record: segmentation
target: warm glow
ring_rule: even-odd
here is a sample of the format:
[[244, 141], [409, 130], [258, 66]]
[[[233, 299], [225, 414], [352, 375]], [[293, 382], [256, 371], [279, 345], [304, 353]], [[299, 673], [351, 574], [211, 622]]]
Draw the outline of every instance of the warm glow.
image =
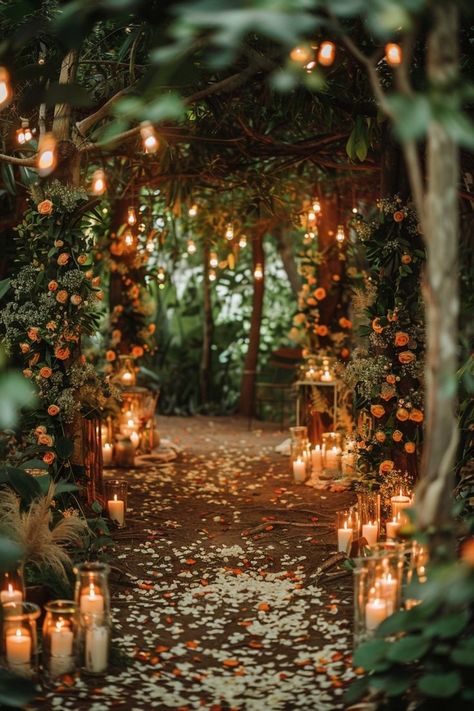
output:
[[187, 241], [187, 253], [191, 255], [196, 253], [196, 246], [195, 242], [191, 239]]
[[116, 495], [115, 493], [113, 497], [114, 501], [117, 501], [118, 499], [117, 493]]
[[343, 225], [339, 225], [337, 229], [336, 237], [336, 241], [340, 244], [342, 244], [345, 240], [345, 231]]
[[234, 236], [234, 232], [233, 225], [230, 223], [228, 223], [226, 229], [225, 234], [225, 238], [229, 241], [231, 241], [232, 240]]
[[165, 271], [163, 267], [159, 267], [157, 274], [157, 278], [159, 283], [163, 284], [166, 278], [166, 276]]
[[313, 202], [312, 207], [313, 212], [317, 215], [321, 213], [321, 207], [319, 199], [316, 198]]
[[137, 221], [136, 212], [135, 213], [135, 208], [133, 206], [128, 208], [128, 210], [127, 221], [129, 225], [135, 225]]
[[102, 169], [98, 169], [93, 173], [92, 180], [92, 185], [91, 192], [96, 195], [102, 195], [106, 191], [107, 187], [105, 175], [104, 171]]
[[312, 58], [312, 53], [310, 47], [299, 46], [292, 49], [290, 53], [290, 59], [295, 62], [299, 63], [304, 64], [308, 63]]
[[216, 280], [216, 273], [214, 269], [211, 269], [209, 272], [209, 281], [213, 282], [214, 281]]
[[96, 596], [94, 583], [92, 583], [90, 584], [89, 595], [92, 599], [93, 598]]
[[308, 222], [310, 222], [311, 223], [316, 221], [316, 214], [314, 211], [310, 211], [307, 216]]
[[329, 66], [333, 64], [335, 57], [335, 44], [330, 41], [325, 41], [320, 44], [318, 55], [318, 60], [321, 65], [325, 66]]
[[193, 204], [189, 209], [188, 211], [188, 215], [191, 217], [195, 217], [196, 216], [198, 212], [198, 208], [197, 204]]
[[245, 248], [247, 245], [247, 238], [244, 234], [240, 236], [239, 241], [239, 247], [241, 248]]
[[123, 241], [125, 245], [127, 248], [131, 248], [134, 246], [135, 240], [134, 236], [130, 229], [126, 229], [123, 235]]
[[29, 123], [27, 119], [21, 119], [21, 128], [16, 131], [17, 142], [22, 145], [32, 140], [33, 134], [29, 126]]
[[218, 259], [217, 254], [216, 252], [212, 252], [210, 253], [209, 266], [212, 268], [216, 268], [218, 265]]
[[358, 213], [358, 209], [355, 205], [352, 209], [353, 214], [357, 214]]
[[142, 140], [145, 153], [154, 153], [158, 150], [159, 146], [159, 142], [154, 129], [153, 125], [149, 122], [142, 122], [140, 129], [140, 133]]
[[0, 66], [0, 110], [10, 100], [11, 96], [11, 90], [9, 78], [9, 74], [5, 67]]
[[56, 139], [52, 133], [46, 133], [41, 136], [39, 141], [37, 163], [38, 171], [40, 176], [44, 177], [50, 174], [56, 166]]
[[392, 66], [399, 66], [402, 62], [402, 50], [399, 44], [393, 43], [387, 43], [385, 47], [385, 58], [388, 64]]
[[261, 263], [257, 263], [254, 270], [254, 276], [255, 280], [259, 281], [263, 279], [263, 266]]

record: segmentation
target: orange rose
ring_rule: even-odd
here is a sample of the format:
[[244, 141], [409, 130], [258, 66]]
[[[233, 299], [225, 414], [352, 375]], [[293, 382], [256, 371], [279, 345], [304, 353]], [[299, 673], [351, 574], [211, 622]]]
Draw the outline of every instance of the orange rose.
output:
[[93, 278], [93, 271], [91, 270], [89, 270], [85, 272], [85, 277], [90, 280]]
[[116, 341], [120, 341], [121, 339], [122, 333], [120, 329], [114, 329], [112, 332], [112, 339]]
[[357, 444], [358, 449], [365, 449], [366, 447], [366, 442], [362, 440], [360, 441], [358, 441]]
[[48, 290], [51, 291], [55, 291], [58, 289], [58, 285], [57, 281], [53, 280], [51, 280], [48, 285]]
[[36, 327], [30, 327], [27, 332], [27, 334], [30, 339], [31, 340], [35, 341], [39, 341], [40, 340], [39, 335], [39, 329]]
[[51, 368], [45, 366], [40, 369], [39, 373], [42, 378], [47, 378], [51, 377], [52, 373], [52, 372]]
[[46, 452], [43, 456], [43, 460], [46, 464], [50, 465], [55, 461], [56, 457], [55, 453], [50, 451]]
[[395, 332], [395, 336], [394, 343], [395, 341], [395, 346], [400, 347], [406, 346], [408, 344], [409, 340], [409, 336], [406, 332], [400, 331]]
[[60, 290], [57, 294], [56, 296], [56, 300], [60, 303], [64, 303], [67, 301], [68, 297], [68, 292], [65, 290]]
[[382, 405], [378, 404], [373, 404], [375, 405], [371, 405], [370, 410], [371, 413], [374, 417], [379, 418], [383, 417], [385, 413], [385, 409]]
[[71, 303], [76, 306], [80, 305], [82, 302], [82, 297], [78, 294], [73, 294], [71, 297]]
[[393, 218], [395, 222], [402, 222], [405, 217], [405, 216], [404, 212], [399, 210], [400, 211], [396, 211], [393, 215]]
[[116, 353], [112, 350], [108, 350], [106, 353], [106, 361], [111, 362], [115, 361], [116, 357]]
[[336, 282], [336, 283], [340, 281], [341, 278], [340, 275], [336, 274], [333, 274], [332, 277], [332, 281]]
[[462, 545], [461, 550], [461, 557], [464, 562], [469, 566], [474, 567], [474, 538], [467, 539]]
[[43, 433], [38, 435], [38, 443], [42, 445], [51, 446], [53, 445], [53, 439], [51, 435], [45, 434], [44, 435]]
[[67, 360], [70, 356], [70, 350], [68, 347], [62, 346], [63, 347], [59, 346], [55, 348], [55, 357], [60, 360]]
[[42, 201], [37, 205], [37, 210], [39, 214], [43, 215], [47, 215], [52, 213], [53, 209], [53, 204], [51, 200], [47, 199], [46, 199]]
[[59, 255], [57, 259], [57, 264], [60, 266], [65, 266], [68, 262], [70, 258], [70, 254], [69, 254], [65, 252]]
[[412, 257], [408, 254], [404, 254], [403, 256], [402, 254], [401, 260], [402, 264], [407, 265], [411, 263], [412, 261]]
[[352, 321], [344, 317], [341, 317], [339, 320], [339, 324], [341, 328], [350, 329], [352, 328]]
[[60, 411], [60, 409], [58, 405], [53, 404], [48, 407], [47, 411], [50, 416], [56, 416]]
[[391, 399], [396, 396], [395, 395], [396, 393], [394, 388], [388, 387], [383, 385], [382, 388], [382, 392], [381, 390], [380, 396], [383, 400], [387, 401]]
[[20, 349], [23, 354], [25, 354], [29, 352], [30, 350], [30, 345], [27, 343], [21, 343], [20, 345]]
[[398, 315], [396, 311], [390, 311], [387, 313], [387, 317], [388, 321], [393, 322], [399, 321], [398, 320]]
[[347, 359], [349, 357], [350, 353], [349, 349], [347, 348], [342, 348], [340, 354], [343, 359]]
[[24, 377], [29, 378], [31, 378], [33, 374], [32, 370], [28, 368], [26, 368], [22, 370]]
[[382, 443], [386, 440], [386, 436], [384, 432], [379, 430], [375, 434], [375, 438], [377, 442]]
[[415, 408], [410, 412], [409, 419], [414, 422], [419, 423], [423, 422], [424, 417], [423, 412], [418, 409]]
[[396, 380], [396, 376], [392, 374], [390, 374], [385, 377], [387, 383], [392, 385], [395, 384]]
[[52, 321], [49, 321], [46, 325], [46, 329], [49, 330], [54, 331], [57, 327], [57, 326], [56, 322]]
[[57, 248], [62, 247], [64, 245], [64, 241], [59, 239], [54, 241], [54, 246]]
[[400, 421], [404, 421], [408, 420], [409, 416], [409, 412], [404, 408], [402, 407], [397, 410], [396, 414], [396, 418]]
[[82, 254], [78, 256], [77, 259], [78, 264], [83, 265], [86, 263], [88, 258], [87, 255], [83, 254]]
[[380, 318], [376, 317], [378, 318], [374, 318], [371, 325], [374, 332], [380, 334], [383, 332], [383, 328], [380, 323]]
[[65, 331], [63, 334], [63, 338], [67, 341], [70, 342], [78, 342], [79, 340], [79, 335], [69, 331]]
[[323, 337], [327, 336], [329, 332], [328, 327], [325, 325], [320, 325], [316, 327], [316, 332], [318, 336]]
[[385, 460], [380, 463], [379, 468], [379, 473], [387, 473], [393, 470], [394, 466], [394, 461], [390, 460]]
[[414, 453], [416, 449], [416, 446], [414, 442], [406, 442], [404, 446], [405, 451], [410, 454]]
[[36, 435], [43, 434], [47, 432], [47, 428], [43, 425], [42, 425], [35, 427], [35, 433]]
[[398, 357], [399, 361], [403, 364], [408, 364], [416, 360], [416, 356], [413, 352], [408, 350], [409, 351], [404, 351], [400, 353], [399, 353]]
[[104, 297], [104, 295], [102, 291], [100, 290], [95, 293], [95, 295], [97, 300], [102, 301]]
[[32, 358], [29, 359], [28, 364], [31, 367], [35, 365], [39, 362], [40, 356], [40, 354], [39, 353], [35, 353]]
[[395, 430], [392, 435], [392, 439], [396, 442], [400, 442], [403, 438], [403, 433], [399, 430]]
[[140, 346], [134, 346], [131, 351], [131, 355], [136, 358], [142, 357], [144, 352], [142, 347]]
[[317, 305], [317, 301], [313, 297], [309, 297], [308, 299], [307, 297], [307, 304], [310, 306], [315, 306]]
[[324, 300], [322, 299], [326, 298], [326, 290], [322, 287], [320, 287], [316, 289], [314, 293], [315, 298], [319, 300]]

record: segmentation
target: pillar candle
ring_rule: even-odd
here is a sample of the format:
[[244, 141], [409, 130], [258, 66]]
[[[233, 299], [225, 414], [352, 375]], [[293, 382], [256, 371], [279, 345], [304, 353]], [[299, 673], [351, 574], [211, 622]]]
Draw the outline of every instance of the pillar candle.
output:
[[0, 600], [1, 604], [10, 603], [8, 602], [21, 603], [23, 600], [23, 595], [21, 591], [13, 588], [13, 585], [9, 583], [7, 589], [0, 591]]
[[103, 465], [105, 466], [109, 466], [112, 464], [113, 458], [113, 445], [109, 443], [105, 442], [102, 447], [102, 451]]
[[299, 456], [293, 464], [293, 469], [294, 479], [295, 483], [304, 483], [306, 476], [306, 463]]
[[103, 596], [95, 591], [95, 587], [93, 583], [90, 584], [89, 592], [82, 593], [80, 599], [80, 612], [83, 614], [95, 614], [99, 615], [103, 613], [104, 609], [104, 600]]
[[56, 657], [67, 657], [72, 655], [73, 651], [73, 632], [69, 627], [65, 626], [62, 622], [58, 621], [50, 634], [51, 642], [51, 656]]
[[311, 452], [312, 468], [313, 472], [318, 472], [322, 470], [322, 452], [321, 447], [318, 443]]
[[402, 494], [402, 490], [401, 488], [398, 496], [391, 496], [391, 501], [392, 517], [397, 518], [399, 514], [401, 515], [404, 509], [409, 507], [411, 504], [411, 498]]
[[133, 431], [130, 435], [130, 439], [136, 450], [139, 446], [140, 442], [140, 438], [139, 434], [135, 431]]
[[27, 665], [31, 662], [32, 646], [32, 640], [28, 630], [18, 628], [15, 632], [6, 636], [6, 658], [9, 665]]
[[385, 573], [378, 581], [380, 593], [381, 597], [386, 601], [387, 607], [387, 614], [390, 615], [394, 612], [395, 602], [396, 602], [398, 585], [397, 580], [393, 578], [390, 573]]
[[125, 504], [123, 500], [118, 499], [117, 494], [114, 494], [113, 500], [108, 500], [107, 504], [108, 506], [109, 517], [119, 525], [121, 526], [124, 524], [125, 508]]
[[123, 372], [120, 378], [122, 384], [126, 386], [132, 385], [134, 380], [134, 374], [130, 372], [126, 371], [124, 372]]
[[346, 520], [344, 523], [344, 527], [338, 529], [338, 552], [342, 552], [347, 553], [348, 550], [352, 542], [353, 534], [353, 529], [348, 527]]
[[398, 536], [401, 526], [399, 518], [394, 517], [391, 521], [386, 522], [386, 532], [387, 538], [394, 539]]
[[106, 627], [93, 627], [86, 630], [85, 641], [85, 667], [87, 671], [95, 673], [101, 673], [105, 671], [107, 667], [108, 657], [108, 631]]
[[332, 382], [332, 378], [331, 373], [327, 370], [325, 370], [321, 376], [321, 381], [324, 382]]
[[362, 525], [362, 537], [365, 538], [369, 546], [377, 543], [378, 531], [378, 527], [376, 522], [371, 522]]
[[371, 600], [366, 604], [365, 611], [366, 630], [370, 631], [374, 630], [388, 615], [387, 604], [386, 600], [377, 598]]
[[339, 458], [341, 451], [339, 447], [334, 446], [326, 451], [325, 454], [325, 468], [330, 469], [339, 469]]

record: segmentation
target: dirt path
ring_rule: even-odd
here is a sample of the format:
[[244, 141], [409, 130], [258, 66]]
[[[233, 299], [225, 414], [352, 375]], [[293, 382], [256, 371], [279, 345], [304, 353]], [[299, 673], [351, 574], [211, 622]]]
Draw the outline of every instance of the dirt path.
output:
[[[319, 586], [315, 571], [335, 550], [334, 511], [348, 503], [352, 495], [321, 492], [291, 483], [287, 459], [275, 453], [273, 448], [286, 436], [269, 425], [248, 431], [246, 422], [235, 418], [188, 418], [160, 418], [160, 431], [184, 447], [179, 459], [163, 467], [129, 471], [129, 528], [116, 536], [115, 563], [137, 579], [135, 586], [113, 584], [112, 593], [115, 623], [114, 646], [131, 657], [122, 668], [114, 667], [105, 678], [81, 681], [74, 689], [46, 693], [45, 705], [53, 709], [155, 709], [270, 710], [311, 709], [327, 711], [343, 708], [340, 697], [350, 674], [351, 632], [350, 628], [351, 584], [349, 575]], [[272, 524], [273, 519], [312, 524], [308, 527], [284, 527]], [[264, 530], [255, 535], [242, 535], [260, 524]]]

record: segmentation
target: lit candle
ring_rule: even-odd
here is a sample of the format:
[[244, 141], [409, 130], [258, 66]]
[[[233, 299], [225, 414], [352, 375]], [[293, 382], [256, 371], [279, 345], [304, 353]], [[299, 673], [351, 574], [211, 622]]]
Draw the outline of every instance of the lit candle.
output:
[[293, 471], [295, 483], [304, 483], [306, 476], [306, 464], [304, 460], [299, 457], [293, 464]]
[[57, 621], [55, 627], [50, 633], [51, 641], [51, 656], [56, 657], [68, 657], [72, 655], [73, 651], [73, 631], [67, 626], [65, 626], [63, 621]]
[[386, 524], [386, 532], [387, 538], [396, 539], [399, 533], [401, 526], [399, 513], [398, 516], [393, 518], [392, 521], [388, 521]]
[[400, 492], [398, 496], [392, 496], [391, 499], [392, 517], [397, 518], [399, 514], [401, 514], [403, 510], [411, 505], [411, 501], [410, 497], [403, 495], [401, 487]]
[[119, 500], [115, 493], [113, 500], [107, 500], [108, 507], [109, 517], [114, 521], [120, 526], [124, 525], [125, 508], [125, 504], [123, 500]]
[[[372, 597], [367, 603], [365, 609], [365, 613], [366, 629], [369, 631], [376, 629], [379, 625], [388, 615], [387, 604], [386, 600], [376, 597]], [[375, 594], [375, 588], [372, 588], [371, 593]]]
[[313, 472], [320, 472], [322, 468], [322, 452], [321, 447], [318, 443], [311, 452], [311, 459]]
[[140, 438], [139, 434], [135, 431], [133, 431], [130, 435], [130, 439], [136, 450], [139, 446], [140, 442]]
[[99, 615], [103, 613], [104, 609], [104, 597], [100, 594], [96, 593], [94, 583], [90, 583], [89, 592], [82, 593], [80, 599], [80, 610], [82, 614], [94, 614]]
[[355, 470], [355, 455], [352, 451], [343, 453], [341, 458], [342, 470], [342, 474], [347, 476], [353, 474]]
[[373, 545], [377, 543], [378, 531], [378, 526], [376, 522], [371, 522], [362, 525], [362, 537], [366, 539], [368, 546]]
[[10, 603], [8, 602], [21, 603], [23, 600], [23, 595], [21, 591], [13, 588], [12, 584], [8, 583], [7, 589], [0, 591], [0, 600], [1, 604]]
[[324, 382], [332, 382], [332, 377], [330, 372], [328, 371], [330, 370], [326, 370], [322, 373], [321, 377], [321, 381]]
[[85, 667], [87, 671], [94, 673], [100, 673], [105, 671], [107, 667], [108, 657], [108, 631], [106, 627], [99, 627], [88, 628], [85, 637]]
[[29, 665], [31, 661], [32, 647], [32, 640], [28, 630], [19, 628], [12, 634], [7, 634], [6, 639], [6, 658], [9, 665], [23, 665], [21, 666]]
[[133, 384], [134, 377], [133, 373], [129, 372], [130, 371], [125, 371], [121, 376], [121, 382], [122, 384], [127, 386]]
[[330, 449], [326, 450], [325, 455], [325, 468], [330, 469], [339, 469], [339, 458], [341, 451], [339, 447], [334, 446]]
[[343, 528], [338, 528], [338, 552], [342, 552], [347, 553], [349, 549], [352, 542], [353, 534], [353, 529], [348, 527], [347, 520], [344, 523]]
[[103, 465], [105, 466], [109, 466], [112, 464], [113, 458], [113, 444], [107, 442], [103, 444], [102, 449]]
[[391, 573], [385, 573], [378, 581], [381, 597], [386, 601], [387, 609], [387, 614], [389, 615], [393, 614], [397, 595], [397, 587], [398, 589], [397, 581], [392, 577]]

